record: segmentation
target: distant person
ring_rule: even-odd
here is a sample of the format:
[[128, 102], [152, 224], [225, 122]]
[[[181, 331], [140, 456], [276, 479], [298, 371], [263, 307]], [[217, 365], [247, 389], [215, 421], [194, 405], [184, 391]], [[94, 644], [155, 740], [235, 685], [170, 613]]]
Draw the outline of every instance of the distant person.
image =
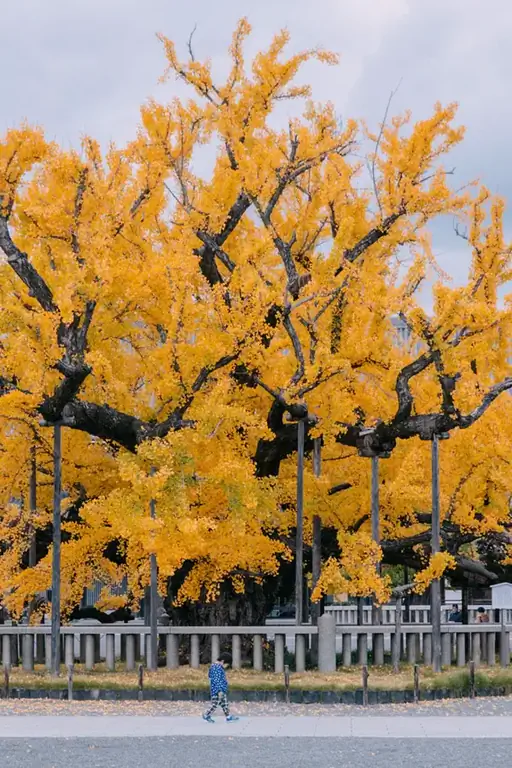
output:
[[449, 621], [451, 622], [458, 623], [462, 623], [462, 614], [457, 604], [452, 605], [452, 610], [449, 616]]
[[233, 722], [238, 720], [239, 718], [230, 714], [228, 699], [228, 683], [225, 670], [231, 665], [232, 661], [231, 655], [227, 653], [222, 653], [214, 664], [210, 666], [209, 673], [211, 702], [211, 706], [203, 715], [203, 719], [210, 723], [214, 723], [212, 716], [216, 709], [220, 706], [224, 713], [227, 722]]
[[477, 612], [476, 623], [489, 623], [490, 619], [489, 620], [489, 616], [484, 607], [478, 607]]

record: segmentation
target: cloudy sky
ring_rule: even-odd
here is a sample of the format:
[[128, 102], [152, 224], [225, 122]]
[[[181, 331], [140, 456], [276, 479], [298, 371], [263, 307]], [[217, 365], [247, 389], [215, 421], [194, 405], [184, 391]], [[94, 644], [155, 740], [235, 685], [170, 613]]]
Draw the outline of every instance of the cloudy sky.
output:
[[[165, 63], [155, 33], [160, 32], [173, 39], [183, 53], [191, 30], [197, 25], [194, 41], [197, 57], [209, 56], [220, 75], [226, 69], [226, 50], [238, 18], [246, 15], [254, 27], [249, 49], [254, 52], [268, 43], [275, 31], [286, 25], [292, 35], [292, 50], [319, 45], [341, 53], [341, 66], [332, 69], [313, 63], [302, 77], [313, 85], [315, 99], [334, 101], [341, 117], [363, 117], [376, 125], [382, 116], [391, 90], [401, 83], [393, 102], [393, 111], [411, 108], [415, 117], [426, 116], [436, 100], [460, 102], [460, 121], [468, 127], [466, 141], [453, 155], [457, 184], [478, 177], [494, 191], [512, 199], [510, 156], [512, 109], [509, 86], [512, 74], [512, 2], [506, 0], [286, 0], [31, 0], [3, 3], [0, 66], [2, 74], [1, 131], [25, 119], [44, 126], [48, 135], [66, 146], [77, 146], [83, 132], [105, 141], [121, 143], [133, 137], [137, 125], [139, 104], [150, 95], [164, 100], [181, 89], [179, 84], [157, 85]], [[460, 282], [468, 266], [462, 242], [455, 238], [450, 224], [436, 228], [436, 254], [441, 265]], [[512, 214], [507, 218], [512, 231]]]

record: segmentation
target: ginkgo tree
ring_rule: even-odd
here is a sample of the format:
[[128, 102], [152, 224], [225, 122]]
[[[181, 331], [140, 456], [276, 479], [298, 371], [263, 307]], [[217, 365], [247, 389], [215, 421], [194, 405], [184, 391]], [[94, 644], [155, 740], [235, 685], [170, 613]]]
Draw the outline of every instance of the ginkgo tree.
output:
[[[493, 439], [506, 439], [506, 431], [489, 418], [494, 400], [512, 385], [509, 362], [510, 302], [500, 296], [510, 277], [510, 250], [503, 236], [503, 202], [484, 189], [453, 191], [443, 161], [464, 134], [455, 123], [456, 107], [436, 105], [431, 118], [413, 123], [410, 115], [394, 118], [374, 135], [354, 119], [341, 126], [332, 104], [315, 105], [308, 87], [295, 83], [302, 65], [311, 60], [333, 66], [337, 57], [317, 49], [285, 57], [288, 34], [282, 31], [249, 65], [242, 50], [251, 27], [242, 19], [230, 45], [231, 69], [224, 83], [217, 82], [210, 64], [194, 57], [181, 61], [172, 42], [162, 36], [168, 71], [188, 84], [191, 98], [143, 104], [137, 137], [125, 147], [102, 148], [87, 136], [78, 152], [47, 141], [41, 129], [25, 125], [8, 131], [0, 143], [0, 286], [1, 297], [0, 414], [6, 425], [3, 441], [10, 446], [12, 424], [21, 418], [32, 432], [57, 423], [70, 430], [70, 452], [102, 454], [104, 462], [77, 520], [68, 523], [63, 565], [77, 583], [69, 604], [93, 575], [115, 580], [128, 576], [134, 600], [148, 582], [148, 552], [158, 554], [161, 584], [186, 563], [193, 563], [179, 599], [213, 597], [227, 577], [242, 591], [245, 577], [274, 573], [291, 550], [283, 542], [293, 523], [290, 477], [299, 419], [306, 421], [306, 449], [320, 435], [331, 468], [316, 482], [318, 509], [325, 509], [325, 523], [338, 528], [343, 560], [329, 563], [327, 583], [335, 570], [354, 583], [362, 573], [371, 574], [356, 590], [384, 594], [386, 585], [369, 565], [381, 558], [381, 549], [369, 547], [366, 520], [351, 532], [352, 522], [368, 512], [367, 483], [356, 456], [349, 465], [336, 461], [346, 449], [368, 456], [389, 453], [390, 478], [426, 451], [417, 444], [439, 433], [454, 433], [453, 466], [468, 449], [465, 430], [480, 420], [489, 460]], [[456, 217], [473, 262], [466, 286], [454, 287], [437, 272], [429, 225], [438, 215]], [[398, 543], [404, 534], [403, 511], [413, 535], [425, 535], [427, 500], [416, 505], [410, 482], [386, 501], [386, 537]], [[48, 554], [27, 574], [20, 566], [21, 548], [3, 551], [8, 599], [19, 608], [37, 588], [48, 586]], [[282, 100], [304, 101], [302, 113], [277, 128], [272, 112]], [[414, 345], [397, 346], [389, 319], [399, 314], [410, 328]], [[418, 299], [418, 286], [435, 274], [433, 311], [427, 315]], [[196, 171], [197, 151], [207, 146], [216, 160], [207, 180]], [[328, 495], [329, 488], [342, 480], [354, 486], [350, 504]], [[31, 437], [20, 432], [8, 451], [28, 452]], [[357, 148], [372, 143], [367, 170]], [[103, 553], [112, 541], [116, 547], [115, 567]], [[157, 500], [158, 518], [148, 519], [149, 499]], [[501, 495], [495, 526], [505, 525]], [[11, 490], [3, 488], [6, 511]]]

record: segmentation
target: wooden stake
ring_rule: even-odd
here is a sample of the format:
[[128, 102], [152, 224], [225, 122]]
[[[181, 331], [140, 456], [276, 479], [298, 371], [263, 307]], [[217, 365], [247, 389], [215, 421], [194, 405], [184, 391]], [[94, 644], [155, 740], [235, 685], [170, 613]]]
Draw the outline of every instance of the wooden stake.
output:
[[72, 701], [73, 699], [73, 682], [74, 670], [74, 666], [75, 665], [71, 664], [67, 666], [68, 674], [68, 701]]
[[139, 664], [138, 673], [138, 701], [142, 702], [143, 700], [144, 677], [144, 666], [141, 664]]
[[288, 665], [285, 665], [284, 670], [284, 679], [285, 691], [286, 703], [289, 704], [290, 702], [290, 670]]
[[363, 706], [368, 706], [368, 679], [369, 675], [368, 668], [365, 664], [362, 668], [362, 673], [363, 695]]

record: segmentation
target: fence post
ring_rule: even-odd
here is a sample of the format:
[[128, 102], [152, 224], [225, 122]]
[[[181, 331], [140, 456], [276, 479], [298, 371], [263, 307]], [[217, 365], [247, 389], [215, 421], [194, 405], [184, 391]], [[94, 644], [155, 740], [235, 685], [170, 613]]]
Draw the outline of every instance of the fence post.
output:
[[74, 635], [70, 634], [65, 634], [65, 661], [67, 668], [74, 663]]
[[374, 666], [384, 666], [384, 633], [375, 633], [372, 640], [373, 660]]
[[211, 662], [214, 663], [219, 659], [220, 651], [220, 635], [216, 634], [211, 634]]
[[393, 669], [395, 674], [398, 674], [400, 661], [401, 641], [401, 629], [402, 607], [402, 599], [400, 596], [396, 598], [395, 621], [395, 630], [393, 638], [392, 658], [393, 664]]
[[323, 614], [318, 621], [319, 645], [319, 671], [325, 673], [336, 672], [336, 626], [334, 616], [327, 614]]
[[232, 639], [232, 669], [240, 669], [242, 665], [241, 640], [241, 636], [238, 634], [233, 634]]
[[349, 633], [344, 633], [342, 636], [342, 650], [343, 658], [342, 662], [344, 667], [350, 667], [352, 663], [352, 635]]
[[190, 664], [191, 668], [199, 668], [200, 664], [200, 656], [199, 639], [199, 635], [193, 634], [195, 635], [191, 635], [190, 641], [191, 645], [190, 658]]
[[129, 633], [126, 637], [126, 671], [133, 671], [135, 668], [135, 636]]
[[106, 667], [108, 671], [115, 671], [115, 635], [111, 634], [106, 634]]
[[281, 675], [284, 671], [284, 662], [285, 640], [285, 635], [281, 634], [276, 634], [274, 643], [275, 659], [275, 672]]
[[488, 666], [495, 666], [496, 660], [496, 632], [489, 632], [487, 635], [487, 662]]
[[11, 664], [11, 635], [2, 635], [2, 656], [4, 669], [6, 668], [10, 668]]
[[166, 664], [167, 668], [171, 669], [175, 669], [179, 668], [179, 638], [177, 635], [169, 634], [166, 637]]
[[301, 673], [305, 672], [306, 664], [306, 640], [304, 635], [297, 634], [295, 640], [295, 664], [296, 672]]
[[462, 633], [457, 633], [457, 667], [464, 667], [466, 663], [465, 659], [466, 643], [466, 636]]
[[85, 637], [85, 668], [89, 671], [94, 669], [95, 650], [94, 635], [88, 634]]
[[34, 671], [34, 635], [30, 634], [22, 635], [22, 666], [25, 671]]
[[258, 635], [254, 635], [253, 642], [253, 667], [255, 671], [262, 671], [263, 667], [262, 639], [261, 635], [257, 634]]

